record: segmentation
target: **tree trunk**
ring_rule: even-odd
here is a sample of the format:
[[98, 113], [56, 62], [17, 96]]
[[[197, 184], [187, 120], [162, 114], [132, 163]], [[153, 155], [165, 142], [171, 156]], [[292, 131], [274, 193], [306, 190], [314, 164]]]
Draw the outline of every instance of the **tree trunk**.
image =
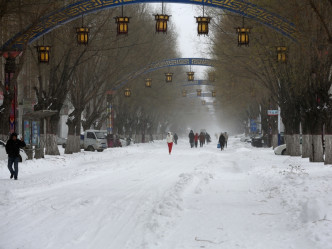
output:
[[326, 135], [324, 136], [325, 142], [325, 162], [326, 166], [328, 164], [332, 164], [332, 135]]
[[310, 158], [312, 147], [312, 136], [308, 134], [303, 134], [302, 137], [302, 158]]
[[301, 156], [301, 151], [300, 136], [299, 134], [294, 134], [293, 136], [292, 134], [293, 147], [294, 145], [292, 152], [294, 152], [290, 155], [293, 156]]
[[65, 150], [65, 154], [70, 154], [74, 153], [75, 149], [75, 122], [72, 120], [68, 119], [67, 121], [68, 129], [68, 133], [66, 145]]
[[324, 155], [322, 140], [322, 121], [320, 117], [317, 117], [314, 122], [312, 129], [312, 149], [310, 159], [311, 162], [324, 162]]
[[272, 137], [272, 144], [274, 150], [278, 145], [278, 134], [274, 134]]
[[59, 119], [59, 114], [57, 114], [48, 119], [47, 126], [46, 142], [45, 153], [47, 155], [60, 155], [60, 154], [57, 143], [57, 136], [56, 134], [57, 126]]

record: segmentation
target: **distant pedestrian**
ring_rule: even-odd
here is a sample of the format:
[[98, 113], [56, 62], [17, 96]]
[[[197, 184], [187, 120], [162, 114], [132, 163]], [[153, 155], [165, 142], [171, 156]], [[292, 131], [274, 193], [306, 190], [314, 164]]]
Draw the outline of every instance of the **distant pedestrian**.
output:
[[211, 138], [209, 134], [207, 133], [206, 132], [205, 136], [207, 144], [209, 144], [211, 142]]
[[195, 146], [197, 149], [198, 144], [199, 136], [197, 132], [195, 135], [194, 141], [195, 139]]
[[199, 136], [200, 143], [200, 147], [204, 147], [203, 146], [205, 142], [205, 136], [203, 132], [201, 132]]
[[[10, 172], [10, 177], [12, 180], [13, 176], [16, 181], [18, 177], [18, 170], [19, 156], [20, 148], [22, 148], [26, 146], [25, 142], [23, 140], [23, 136], [20, 141], [17, 139], [17, 135], [16, 133], [12, 133], [9, 140], [7, 141], [6, 146], [6, 151], [8, 155], [8, 168]], [[14, 170], [13, 170], [12, 166], [14, 163]]]
[[177, 144], [178, 137], [179, 136], [175, 133], [173, 137], [174, 139], [175, 144]]
[[195, 147], [194, 146], [194, 142], [195, 136], [193, 131], [191, 130], [189, 134], [189, 140], [191, 148]]
[[228, 136], [227, 132], [224, 133], [225, 141], [225, 146], [227, 149]]
[[225, 142], [225, 138], [223, 133], [222, 132], [219, 138], [219, 142], [221, 150], [221, 152], [224, 148]]
[[172, 132], [168, 132], [166, 139], [168, 145], [169, 151], [169, 155], [171, 155], [173, 144], [173, 140], [174, 142], [172, 134], [170, 133]]

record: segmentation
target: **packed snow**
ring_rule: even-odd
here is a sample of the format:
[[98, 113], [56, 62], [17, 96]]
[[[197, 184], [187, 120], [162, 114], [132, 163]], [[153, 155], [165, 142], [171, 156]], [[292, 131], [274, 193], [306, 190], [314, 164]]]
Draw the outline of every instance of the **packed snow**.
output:
[[332, 167], [317, 163], [309, 163], [307, 159], [274, 155], [273, 150], [268, 148], [254, 148], [234, 137], [229, 140], [228, 148], [222, 151], [216, 148], [216, 141], [202, 148], [190, 148], [187, 139], [180, 140], [178, 145], [174, 145], [172, 155], [168, 155], [168, 149], [165, 141], [106, 150], [102, 152], [83, 152], [71, 155], [48, 156], [44, 159], [28, 161], [21, 163], [18, 182], [10, 179], [5, 160], [0, 161], [0, 249], [171, 249], [217, 248], [288, 249], [332, 249]]

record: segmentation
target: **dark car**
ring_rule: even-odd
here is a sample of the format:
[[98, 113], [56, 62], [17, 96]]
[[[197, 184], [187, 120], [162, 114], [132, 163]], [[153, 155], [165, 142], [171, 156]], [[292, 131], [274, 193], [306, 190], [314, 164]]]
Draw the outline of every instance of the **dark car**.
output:
[[251, 141], [251, 145], [254, 147], [263, 147], [264, 143], [264, 139], [263, 136], [255, 136], [257, 137], [252, 137]]

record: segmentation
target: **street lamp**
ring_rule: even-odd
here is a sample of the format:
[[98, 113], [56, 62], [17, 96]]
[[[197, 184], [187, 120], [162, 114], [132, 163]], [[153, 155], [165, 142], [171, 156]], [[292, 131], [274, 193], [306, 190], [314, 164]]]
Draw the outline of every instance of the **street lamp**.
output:
[[146, 80], [145, 78], [145, 85], [147, 88], [151, 88], [152, 84], [152, 79], [151, 78], [147, 78]]
[[208, 35], [209, 31], [209, 25], [211, 18], [209, 17], [205, 17], [204, 14], [204, 4], [203, 6], [203, 16], [197, 17], [196, 18], [196, 22], [198, 25], [198, 29], [197, 27], [198, 33], [198, 35]]
[[51, 46], [50, 48], [50, 46], [46, 46], [42, 45], [43, 46], [37, 46], [38, 58], [39, 63], [49, 63], [50, 51]]
[[191, 72], [187, 72], [187, 75], [188, 81], [194, 81], [194, 74], [196, 73], [189, 71]]
[[126, 97], [130, 97], [131, 95], [131, 90], [128, 88], [127, 87], [124, 91], [124, 96]]
[[166, 81], [168, 83], [172, 82], [173, 73], [165, 73]]
[[167, 29], [168, 23], [170, 16], [171, 15], [168, 15], [164, 14], [164, 5], [162, 1], [162, 14], [157, 14], [153, 16], [155, 16], [156, 24], [156, 32], [159, 33], [167, 33]]
[[277, 61], [282, 63], [286, 63], [287, 61], [287, 47], [285, 46], [279, 46], [276, 48], [277, 54]]
[[123, 11], [123, 5], [122, 7], [122, 15], [119, 17], [115, 17], [116, 22], [117, 26], [117, 35], [127, 35], [128, 33], [128, 25], [130, 18], [131, 17], [128, 17], [124, 16]]
[[204, 99], [202, 102], [202, 105], [205, 105], [206, 103], [206, 101]]
[[214, 82], [215, 80], [215, 74], [212, 72], [211, 71], [208, 75], [208, 77], [210, 82]]
[[77, 28], [76, 29], [77, 39], [77, 43], [80, 45], [88, 45], [89, 35], [89, 28], [85, 27], [84, 28], [84, 23], [83, 14], [82, 16], [82, 26]]
[[184, 90], [182, 92], [182, 97], [186, 97], [187, 96], [187, 92], [188, 91]]
[[202, 94], [202, 90], [201, 89], [197, 89], [196, 91], [197, 93], [197, 97], [200, 97]]
[[236, 29], [238, 36], [238, 46], [243, 46], [241, 45], [249, 46], [249, 35], [251, 28], [248, 28], [244, 26], [244, 16], [243, 19], [243, 23], [242, 27], [237, 27]]
[[214, 89], [212, 92], [212, 97], [216, 97], [216, 91]]

